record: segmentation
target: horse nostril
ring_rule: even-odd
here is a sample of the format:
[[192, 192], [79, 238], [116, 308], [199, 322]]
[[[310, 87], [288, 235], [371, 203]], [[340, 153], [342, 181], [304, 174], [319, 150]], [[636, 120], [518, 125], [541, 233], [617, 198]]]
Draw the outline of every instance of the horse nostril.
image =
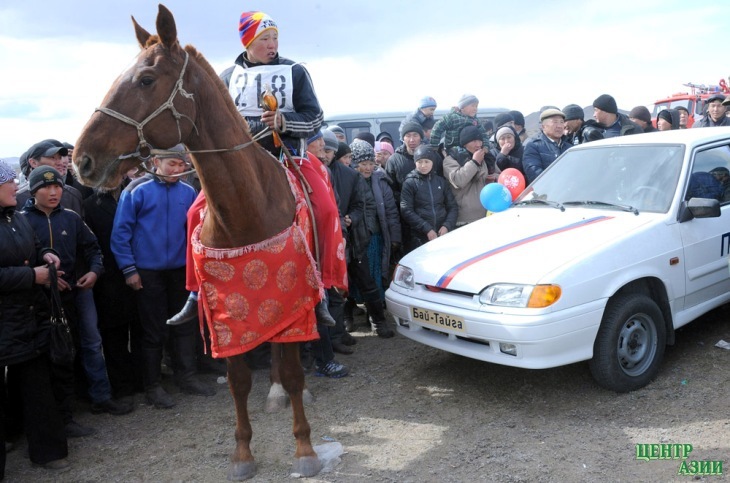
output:
[[77, 164], [77, 171], [79, 175], [83, 178], [88, 178], [93, 171], [94, 161], [87, 155], [83, 155]]

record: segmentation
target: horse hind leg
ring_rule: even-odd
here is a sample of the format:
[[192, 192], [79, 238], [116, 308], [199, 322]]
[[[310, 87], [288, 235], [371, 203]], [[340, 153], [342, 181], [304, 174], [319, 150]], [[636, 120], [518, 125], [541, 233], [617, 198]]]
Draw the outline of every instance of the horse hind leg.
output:
[[277, 344], [272, 346], [272, 350], [280, 351], [282, 358], [279, 372], [282, 384], [289, 395], [292, 407], [293, 417], [293, 432], [296, 442], [296, 450], [291, 471], [305, 477], [311, 477], [317, 475], [322, 469], [321, 463], [311, 444], [310, 434], [311, 430], [304, 411], [303, 395], [304, 385], [304, 375], [299, 356], [299, 345], [295, 343]]
[[[266, 413], [273, 413], [284, 409], [288, 404], [290, 399], [281, 382], [280, 369], [282, 355], [281, 350], [272, 350], [271, 355], [270, 381], [271, 385], [266, 401], [264, 409]], [[314, 401], [314, 397], [305, 385], [303, 392], [303, 401], [305, 405], [311, 405]]]
[[252, 478], [256, 472], [255, 462], [250, 449], [250, 444], [252, 437], [252, 430], [248, 413], [247, 403], [252, 384], [251, 373], [242, 355], [227, 358], [229, 388], [234, 400], [236, 412], [236, 428], [235, 433], [236, 447], [232, 454], [227, 478], [231, 481], [241, 481]]

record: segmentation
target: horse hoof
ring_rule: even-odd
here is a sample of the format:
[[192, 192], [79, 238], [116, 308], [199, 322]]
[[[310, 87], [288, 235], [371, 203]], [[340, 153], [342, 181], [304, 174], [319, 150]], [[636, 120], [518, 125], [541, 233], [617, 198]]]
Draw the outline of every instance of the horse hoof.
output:
[[315, 399], [311, 392], [306, 388], [303, 391], [302, 397], [303, 399], [303, 403], [306, 405], [311, 405], [314, 403]]
[[311, 477], [316, 475], [322, 470], [322, 464], [317, 456], [310, 456], [306, 457], [301, 457], [295, 459], [292, 465], [292, 473], [298, 474], [304, 477]]
[[275, 397], [268, 397], [265, 406], [265, 413], [273, 413], [285, 409], [289, 401], [288, 397], [284, 396], [279, 396]]
[[248, 461], [246, 462], [235, 462], [230, 464], [228, 473], [227, 478], [230, 481], [243, 481], [251, 478], [256, 475], [256, 470], [255, 461]]

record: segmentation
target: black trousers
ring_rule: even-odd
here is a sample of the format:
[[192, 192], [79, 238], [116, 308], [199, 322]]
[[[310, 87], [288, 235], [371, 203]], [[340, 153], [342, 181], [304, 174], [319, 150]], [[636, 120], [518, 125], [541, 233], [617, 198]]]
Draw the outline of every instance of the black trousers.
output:
[[[19, 398], [22, 402], [22, 413], [23, 425], [27, 439], [30, 459], [33, 463], [41, 464], [67, 457], [68, 450], [63, 421], [57, 407], [52, 388], [51, 382], [50, 361], [46, 353], [40, 356], [24, 362], [7, 366], [7, 378], [11, 381], [10, 386], [19, 391]], [[3, 397], [0, 401], [0, 440], [3, 444], [0, 450], [0, 480], [4, 477], [6, 457], [4, 444], [8, 413], [7, 408], [7, 398]], [[0, 377], [0, 391], [5, 395], [7, 388], [5, 377]], [[5, 373], [5, 367], [0, 366], [3, 376]]]

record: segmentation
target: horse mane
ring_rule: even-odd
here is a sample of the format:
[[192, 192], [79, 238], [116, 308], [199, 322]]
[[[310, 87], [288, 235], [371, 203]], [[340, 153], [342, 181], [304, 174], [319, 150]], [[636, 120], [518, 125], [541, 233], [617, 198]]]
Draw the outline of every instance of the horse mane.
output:
[[193, 46], [188, 44], [183, 48], [187, 53], [192, 56], [203, 69], [211, 79], [211, 82], [219, 89], [221, 96], [226, 100], [225, 105], [234, 118], [240, 121], [241, 126], [250, 137], [250, 132], [248, 124], [244, 118], [240, 114], [231, 100], [228, 89], [222, 79], [217, 74], [205, 57]]

